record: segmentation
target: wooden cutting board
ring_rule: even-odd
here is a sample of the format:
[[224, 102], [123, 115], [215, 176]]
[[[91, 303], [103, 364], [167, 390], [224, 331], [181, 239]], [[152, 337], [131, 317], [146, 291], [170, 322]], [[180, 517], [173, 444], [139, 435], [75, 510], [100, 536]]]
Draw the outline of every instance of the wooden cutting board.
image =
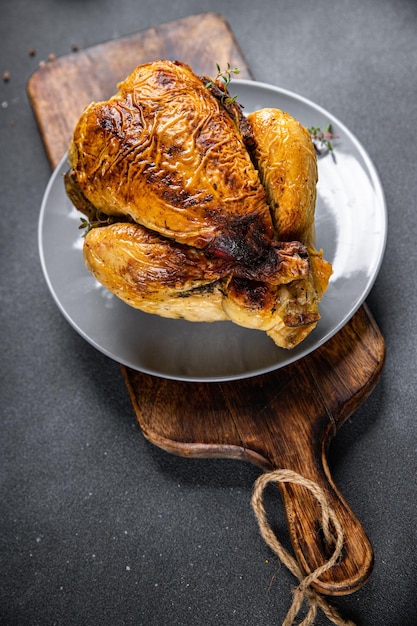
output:
[[[326, 458], [329, 443], [343, 423], [371, 393], [378, 381], [383, 367], [385, 354], [384, 340], [367, 307], [363, 305], [348, 324], [333, 338], [312, 354], [293, 364], [269, 374], [240, 381], [221, 383], [185, 383], [154, 377], [122, 366], [124, 377], [140, 427], [150, 441], [171, 453], [197, 457], [228, 457], [253, 462], [266, 470], [280, 468], [293, 470], [314, 481], [324, 489], [343, 527], [345, 538], [343, 554], [338, 564], [322, 575], [315, 585], [320, 592], [332, 595], [349, 593], [359, 588], [369, 578], [373, 562], [372, 547], [362, 527], [333, 482]], [[117, 83], [128, 75], [136, 65], [160, 58], [178, 59], [190, 64], [196, 73], [212, 75], [217, 61], [224, 68], [228, 62], [240, 68], [240, 78], [253, 78], [230, 27], [223, 17], [213, 12], [188, 17], [68, 55], [47, 63], [31, 76], [27, 89], [51, 166], [56, 167], [66, 150], [75, 124], [84, 107], [92, 100], [102, 100], [115, 93]], [[321, 538], [318, 505], [304, 487], [286, 483], [279, 485], [286, 512], [290, 537], [301, 568], [308, 574], [328, 559]]]

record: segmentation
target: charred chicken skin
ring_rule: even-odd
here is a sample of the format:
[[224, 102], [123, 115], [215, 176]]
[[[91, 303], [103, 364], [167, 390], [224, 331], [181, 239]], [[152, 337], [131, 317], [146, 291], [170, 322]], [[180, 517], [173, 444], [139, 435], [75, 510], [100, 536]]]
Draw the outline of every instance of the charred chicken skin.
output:
[[69, 150], [70, 169], [65, 176], [66, 190], [73, 203], [88, 219], [91, 225], [84, 239], [84, 257], [87, 267], [99, 282], [131, 306], [166, 317], [200, 321], [229, 320], [243, 326], [267, 332], [279, 347], [294, 347], [314, 328], [319, 319], [318, 304], [328, 284], [332, 268], [314, 248], [314, 216], [317, 170], [315, 154], [308, 132], [293, 118], [276, 109], [265, 109], [244, 117], [239, 105], [229, 100], [221, 84], [207, 88], [208, 79], [197, 77], [187, 65], [179, 62], [158, 61], [137, 67], [129, 77], [119, 85], [117, 94], [107, 101], [89, 105], [77, 124]]

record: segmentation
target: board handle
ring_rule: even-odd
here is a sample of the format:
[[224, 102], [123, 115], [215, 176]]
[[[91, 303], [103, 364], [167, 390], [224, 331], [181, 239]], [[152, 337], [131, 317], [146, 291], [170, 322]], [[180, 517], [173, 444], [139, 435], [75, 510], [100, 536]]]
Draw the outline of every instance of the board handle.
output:
[[[302, 449], [298, 453], [299, 462], [293, 470], [302, 479], [306, 478], [314, 484], [325, 498], [326, 503], [339, 522], [343, 538], [343, 545], [337, 562], [314, 580], [311, 585], [318, 593], [334, 596], [350, 594], [362, 587], [370, 576], [373, 566], [373, 548], [361, 524], [348, 505], [332, 479], [325, 454], [323, 454], [321, 466], [310, 452]], [[323, 530], [323, 507], [314, 493], [300, 481], [291, 480], [287, 482], [278, 482], [285, 510], [290, 538], [297, 561], [303, 573], [307, 576], [328, 562], [334, 553], [336, 542], [328, 543]], [[330, 520], [329, 528], [335, 539], [337, 534]]]

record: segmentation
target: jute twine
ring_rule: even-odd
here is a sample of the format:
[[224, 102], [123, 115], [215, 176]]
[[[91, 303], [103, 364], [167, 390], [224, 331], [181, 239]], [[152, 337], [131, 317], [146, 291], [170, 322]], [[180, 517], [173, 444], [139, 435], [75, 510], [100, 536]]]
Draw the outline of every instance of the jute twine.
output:
[[[325, 598], [311, 587], [316, 580], [336, 563], [341, 554], [344, 538], [342, 527], [329, 503], [325, 493], [316, 483], [291, 470], [278, 469], [261, 475], [255, 482], [251, 504], [257, 518], [261, 535], [269, 547], [273, 550], [280, 560], [291, 572], [298, 579], [299, 583], [293, 590], [293, 600], [282, 626], [293, 626], [304, 602], [308, 607], [308, 611], [300, 626], [312, 626], [319, 607], [330, 621], [338, 626], [356, 626], [351, 620], [344, 620], [333, 606], [329, 604]], [[306, 487], [313, 495], [321, 506], [322, 518], [321, 522], [325, 540], [328, 546], [334, 546], [333, 553], [328, 561], [309, 574], [305, 576], [296, 560], [282, 545], [268, 523], [263, 501], [263, 493], [269, 482], [288, 482]], [[335, 537], [329, 528], [332, 523], [335, 533]]]

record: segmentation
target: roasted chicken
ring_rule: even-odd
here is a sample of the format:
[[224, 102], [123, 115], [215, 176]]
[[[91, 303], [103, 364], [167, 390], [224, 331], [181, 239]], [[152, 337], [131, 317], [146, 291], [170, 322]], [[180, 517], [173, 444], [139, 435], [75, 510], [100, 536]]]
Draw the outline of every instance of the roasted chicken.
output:
[[314, 216], [317, 170], [315, 154], [308, 132], [292, 117], [276, 109], [266, 109], [244, 116], [239, 105], [229, 98], [224, 85], [195, 75], [187, 65], [179, 62], [158, 61], [137, 67], [107, 102], [93, 103], [84, 111], [75, 129], [69, 152], [70, 169], [65, 176], [66, 190], [73, 203], [88, 219], [89, 227], [84, 243], [84, 256], [87, 267], [99, 282], [133, 307], [163, 316], [198, 321], [230, 320], [242, 326], [266, 331], [279, 347], [291, 348], [299, 343], [319, 321], [318, 303], [328, 284], [332, 268], [314, 248]]

